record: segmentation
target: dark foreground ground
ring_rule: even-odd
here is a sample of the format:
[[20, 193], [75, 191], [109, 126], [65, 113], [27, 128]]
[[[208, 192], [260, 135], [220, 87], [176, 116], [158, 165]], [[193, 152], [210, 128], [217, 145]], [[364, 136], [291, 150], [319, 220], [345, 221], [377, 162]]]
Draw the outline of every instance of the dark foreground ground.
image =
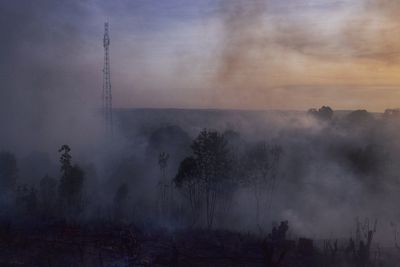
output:
[[381, 249], [370, 251], [366, 258], [357, 247], [351, 252], [346, 245], [337, 244], [333, 241], [325, 241], [321, 247], [315, 241], [307, 239], [287, 240], [272, 240], [268, 238], [261, 239], [249, 234], [242, 234], [224, 231], [187, 230], [170, 233], [159, 230], [151, 230], [143, 231], [129, 225], [124, 226], [107, 224], [84, 226], [60, 224], [54, 224], [44, 227], [16, 228], [9, 225], [2, 225], [0, 235], [0, 267], [14, 266], [61, 267], [73, 266], [104, 267], [113, 266], [117, 267], [130, 266], [266, 266], [275, 267], [350, 266], [361, 267], [400, 266], [400, 262], [394, 250], [390, 253]]

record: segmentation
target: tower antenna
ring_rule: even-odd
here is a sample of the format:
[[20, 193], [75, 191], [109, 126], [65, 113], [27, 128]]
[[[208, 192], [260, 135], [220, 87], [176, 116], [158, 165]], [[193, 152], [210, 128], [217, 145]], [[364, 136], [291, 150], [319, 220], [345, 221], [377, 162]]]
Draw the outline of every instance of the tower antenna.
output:
[[107, 21], [104, 25], [104, 39], [103, 37], [104, 54], [103, 80], [102, 103], [103, 114], [105, 123], [105, 128], [106, 134], [112, 135], [113, 131], [112, 101], [111, 80], [110, 68], [109, 47], [110, 43], [109, 30], [109, 25]]

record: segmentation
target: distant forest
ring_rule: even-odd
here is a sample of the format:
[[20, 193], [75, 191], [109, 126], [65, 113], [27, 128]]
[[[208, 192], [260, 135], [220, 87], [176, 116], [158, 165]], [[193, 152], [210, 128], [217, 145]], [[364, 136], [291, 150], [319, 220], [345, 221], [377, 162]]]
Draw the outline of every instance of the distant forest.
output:
[[[74, 234], [79, 229], [91, 232], [95, 226], [102, 225], [97, 231], [104, 232], [109, 224], [125, 234], [113, 234], [107, 239], [103, 233], [101, 239], [107, 244], [116, 240], [130, 253], [139, 246], [132, 227], [152, 232], [193, 231], [184, 238], [200, 238], [196, 231], [225, 231], [222, 240], [229, 240], [237, 233], [249, 234], [240, 238], [242, 243], [253, 242], [260, 246], [266, 266], [278, 266], [290, 251], [292, 260], [302, 257], [305, 266], [331, 266], [327, 262], [353, 263], [357, 266], [370, 266], [373, 258], [378, 262], [379, 243], [398, 248], [397, 224], [400, 220], [397, 204], [400, 199], [400, 167], [397, 163], [400, 153], [398, 135], [400, 128], [400, 110], [388, 110], [381, 114], [364, 111], [335, 112], [328, 106], [306, 112], [219, 111], [215, 110], [194, 111], [186, 110], [116, 110], [117, 130], [114, 136], [104, 139], [95, 150], [84, 152], [66, 143], [54, 148], [56, 153], [33, 152], [23, 156], [5, 150], [0, 153], [0, 182], [1, 194], [0, 235], [17, 249], [20, 245], [10, 229], [31, 229], [30, 235], [39, 230], [31, 230], [45, 226], [47, 235], [53, 225], [61, 225], [61, 239], [53, 237], [52, 242], [79, 238], [90, 241], [77, 241], [79, 249], [83, 242], [92, 242], [96, 247], [97, 238]], [[164, 236], [161, 242], [171, 242], [173, 260], [178, 262], [178, 244]], [[318, 253], [314, 252], [312, 239], [324, 240]], [[142, 245], [154, 241], [146, 235]], [[204, 242], [212, 242], [216, 236], [208, 236]], [[300, 238], [298, 243], [291, 243], [294, 238]], [[251, 252], [240, 251], [242, 257]], [[307, 265], [310, 259], [316, 265]], [[105, 250], [105, 244], [98, 253]], [[58, 156], [51, 159], [50, 154]], [[100, 262], [104, 261], [101, 253]]]
[[[74, 221], [100, 219], [121, 222], [148, 222], [165, 227], [203, 227], [211, 229], [217, 227], [266, 231], [274, 220], [287, 219], [282, 211], [296, 210], [296, 203], [288, 203], [294, 199], [311, 197], [326, 198], [321, 205], [328, 210], [333, 198], [349, 198], [346, 209], [362, 212], [371, 203], [358, 203], [345, 191], [358, 189], [353, 193], [364, 195], [374, 194], [379, 195], [397, 185], [397, 165], [393, 164], [399, 151], [395, 141], [400, 118], [400, 110], [388, 110], [378, 116], [363, 110], [352, 111], [337, 117], [331, 108], [325, 106], [319, 109], [311, 109], [306, 113], [282, 118], [272, 114], [273, 120], [266, 120], [266, 125], [253, 125], [258, 129], [264, 130], [250, 134], [253, 121], [244, 121], [242, 128], [224, 124], [223, 117], [214, 116], [214, 121], [224, 126], [219, 129], [202, 128], [193, 137], [180, 125], [166, 124], [150, 131], [151, 127], [141, 126], [134, 135], [125, 129], [125, 133], [134, 139], [124, 151], [108, 157], [98, 166], [86, 162], [82, 164], [74, 159], [74, 148], [66, 144], [59, 147], [59, 164], [42, 152], [36, 152], [19, 162], [11, 151], [0, 152], [0, 178], [2, 193], [1, 204], [3, 209], [2, 219], [19, 222], [63, 220]], [[327, 183], [332, 183], [337, 188], [336, 196], [329, 194], [321, 196], [321, 190], [327, 190]], [[120, 123], [127, 115], [121, 112]], [[325, 173], [327, 178], [314, 177]], [[233, 218], [239, 218], [236, 223], [230, 223]], [[307, 233], [307, 229], [297, 229], [301, 232]], [[127, 122], [120, 127], [129, 127]], [[301, 207], [299, 215], [305, 211]]]

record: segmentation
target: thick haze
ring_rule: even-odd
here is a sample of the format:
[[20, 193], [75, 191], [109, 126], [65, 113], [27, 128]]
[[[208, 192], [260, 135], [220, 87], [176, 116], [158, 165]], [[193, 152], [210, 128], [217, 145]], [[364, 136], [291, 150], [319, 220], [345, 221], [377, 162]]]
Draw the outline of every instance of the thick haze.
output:
[[[158, 154], [167, 151], [171, 156], [170, 180], [176, 175], [180, 161], [190, 153], [190, 142], [204, 127], [222, 131], [237, 130], [248, 145], [263, 141], [282, 145], [284, 153], [280, 168], [280, 183], [271, 209], [277, 219], [289, 219], [295, 232], [309, 236], [332, 233], [339, 235], [352, 231], [354, 218], [380, 218], [391, 243], [389, 223], [400, 221], [400, 215], [397, 211], [400, 169], [396, 163], [400, 154], [400, 145], [397, 141], [400, 122], [366, 114], [359, 122], [346, 118], [326, 123], [295, 112], [296, 116], [258, 113], [243, 115], [234, 111], [202, 111], [162, 110], [118, 110], [115, 114], [125, 123], [121, 128], [129, 142], [122, 141], [110, 151], [100, 140], [103, 126], [99, 113], [101, 99], [103, 56], [102, 38], [104, 21], [110, 21], [111, 49], [111, 77], [114, 107], [254, 109], [305, 109], [327, 105], [335, 109], [365, 109], [377, 111], [400, 106], [400, 64], [400, 3], [394, 0], [344, 0], [338, 1], [306, 0], [222, 0], [218, 1], [172, 0], [58, 1], [54, 0], [22, 1], [3, 0], [0, 4], [0, 27], [2, 34], [0, 45], [0, 150], [8, 150], [17, 155], [20, 171], [19, 183], [30, 181], [37, 183], [47, 172], [58, 178], [57, 150], [63, 143], [72, 147], [73, 162], [82, 165], [87, 174], [87, 186], [91, 200], [88, 210], [95, 213], [94, 203], [109, 205], [119, 185], [126, 183], [132, 188], [136, 212], [151, 213], [154, 206], [159, 175]], [[253, 205], [253, 195], [244, 187], [234, 192], [233, 201], [235, 208], [227, 218], [238, 223], [231, 228], [255, 228], [249, 205]], [[33, 151], [51, 152], [45, 155]]]
[[2, 33], [0, 45], [0, 121], [2, 125], [1, 138], [7, 143], [15, 139], [35, 141], [40, 148], [41, 141], [57, 137], [54, 143], [68, 142], [75, 135], [84, 143], [98, 132], [98, 124], [91, 118], [99, 105], [101, 96], [101, 76], [103, 56], [102, 38], [104, 21], [109, 20], [111, 27], [111, 64], [114, 107], [236, 108], [241, 109], [306, 109], [326, 104], [336, 109], [349, 109], [364, 108], [375, 111], [398, 106], [399, 92], [399, 23], [400, 4], [396, 1], [382, 0], [300, 1], [260, 0], [182, 1], [128, 0], [106, 1], [19, 1], [3, 0], [0, 5], [0, 26]]

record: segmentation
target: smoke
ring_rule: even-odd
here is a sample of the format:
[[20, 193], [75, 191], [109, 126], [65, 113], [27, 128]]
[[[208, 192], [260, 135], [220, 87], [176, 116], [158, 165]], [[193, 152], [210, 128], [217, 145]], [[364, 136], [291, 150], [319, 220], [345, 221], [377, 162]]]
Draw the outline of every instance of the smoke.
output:
[[[291, 105], [295, 105], [288, 92], [293, 90], [292, 94], [297, 94], [296, 91], [304, 92], [302, 88], [317, 87], [321, 90], [331, 90], [330, 97], [338, 95], [338, 98], [344, 98], [338, 93], [342, 90], [352, 91], [353, 87], [376, 88], [390, 87], [398, 82], [393, 75], [399, 61], [398, 52], [398, 38], [393, 38], [399, 27], [396, 15], [400, 7], [392, 1], [335, 1], [328, 3], [324, 1], [309, 1], [302, 3], [295, 1], [254, 1], [221, 1], [220, 17], [222, 39], [218, 56], [218, 70], [215, 76], [215, 84], [228, 95], [231, 89], [245, 99], [250, 95], [271, 105], [276, 102], [275, 90], [286, 96]], [[370, 69], [381, 69], [381, 71], [372, 73]], [[329, 101], [329, 97], [322, 97], [325, 102]], [[361, 95], [351, 101], [356, 101]], [[312, 96], [319, 97], [318, 93]], [[269, 102], [269, 98], [275, 99]], [[258, 101], [252, 100], [258, 105]]]
[[[320, 239], [333, 237], [344, 238], [354, 235], [356, 218], [378, 220], [377, 240], [390, 244], [393, 238], [390, 223], [400, 221], [396, 208], [399, 198], [398, 168], [395, 163], [400, 154], [400, 145], [395, 140], [400, 125], [398, 119], [382, 118], [382, 114], [373, 114], [361, 118], [338, 111], [332, 121], [323, 121], [301, 112], [223, 111], [195, 110], [137, 110], [120, 112], [126, 131], [141, 129], [135, 139], [142, 144], [143, 150], [134, 152], [127, 165], [117, 165], [119, 172], [107, 187], [112, 188], [124, 181], [130, 185], [133, 191], [130, 205], [137, 208], [132, 215], [133, 220], [144, 220], [173, 228], [185, 227], [185, 223], [180, 220], [169, 220], [155, 216], [157, 200], [160, 196], [158, 184], [161, 176], [157, 163], [159, 153], [164, 152], [169, 153], [171, 162], [168, 167], [167, 176], [170, 181], [176, 175], [180, 161], [190, 154], [190, 141], [204, 128], [216, 129], [221, 132], [234, 131], [239, 134], [239, 139], [230, 139], [230, 148], [239, 160], [243, 151], [250, 146], [264, 141], [268, 144], [280, 145], [283, 150], [277, 178], [277, 184], [270, 204], [263, 206], [260, 222], [263, 229], [268, 232], [273, 222], [281, 220], [289, 220], [292, 234]], [[251, 188], [239, 184], [234, 191], [231, 205], [227, 209], [222, 202], [218, 204], [216, 219], [216, 228], [259, 232], [259, 228], [256, 224], [254, 194]], [[185, 207], [186, 200], [178, 190], [174, 190], [174, 198], [177, 206]], [[108, 195], [114, 194], [112, 189]], [[270, 198], [266, 192], [265, 197]]]
[[[5, 1], [0, 3], [0, 29], [3, 35], [0, 45], [0, 149], [10, 150], [19, 156], [20, 181], [35, 184], [46, 172], [58, 178], [57, 148], [64, 143], [71, 145], [74, 161], [82, 165], [87, 173], [88, 217], [95, 215], [102, 205], [110, 207], [117, 189], [125, 182], [129, 188], [129, 214], [134, 219], [153, 220], [159, 176], [158, 153], [167, 152], [172, 156], [168, 175], [170, 179], [176, 174], [179, 163], [189, 152], [190, 142], [202, 128], [213, 128], [221, 131], [234, 130], [240, 133], [243, 143], [248, 145], [261, 141], [282, 145], [284, 153], [280, 168], [279, 185], [276, 190], [270, 217], [266, 216], [263, 222], [267, 229], [273, 220], [288, 219], [297, 234], [312, 236], [335, 234], [346, 236], [352, 231], [355, 216], [377, 218], [382, 221], [382, 227], [400, 219], [396, 209], [399, 188], [397, 160], [400, 155], [400, 143], [396, 142], [400, 122], [375, 119], [365, 125], [358, 125], [339, 120], [330, 123], [322, 122], [298, 113], [227, 112], [197, 111], [136, 111], [132, 118], [122, 110], [118, 111], [116, 129], [122, 129], [108, 147], [102, 138], [102, 121], [97, 115], [101, 94], [102, 47], [101, 42], [103, 15], [100, 4], [89, 1]], [[170, 65], [166, 54], [182, 55], [182, 49], [172, 41], [166, 50], [163, 40], [176, 38], [172, 29], [167, 37], [160, 34], [150, 40], [153, 49], [135, 48], [131, 54], [120, 52], [115, 54], [134, 55], [140, 66], [136, 91], [148, 95], [136, 98], [147, 104], [182, 103], [209, 105], [208, 99], [226, 108], [227, 103], [250, 107], [310, 107], [317, 101], [327, 100], [349, 106], [355, 103], [364, 105], [368, 99], [359, 97], [366, 93], [383, 108], [389, 104], [374, 84], [392, 85], [386, 92], [391, 95], [397, 94], [393, 86], [397, 82], [391, 75], [396, 72], [398, 39], [393, 38], [398, 30], [398, 5], [392, 1], [335, 1], [329, 4], [311, 0], [309, 5], [296, 1], [221, 1], [209, 27], [221, 29], [219, 49], [216, 55], [216, 68], [211, 68], [217, 92], [205, 98], [202, 91], [186, 91], [183, 85], [197, 87], [210, 81], [194, 74], [193, 69], [200, 72], [209, 67], [199, 52], [192, 57], [190, 48], [184, 53], [184, 64], [176, 71], [177, 60]], [[253, 197], [248, 189], [238, 189], [230, 215], [220, 227], [244, 230], [254, 229]], [[131, 76], [123, 81], [126, 104], [132, 94]], [[175, 129], [164, 138], [163, 131], [171, 131], [170, 125], [179, 125], [182, 131]], [[130, 76], [131, 72], [118, 71], [116, 77]], [[147, 54], [154, 54], [159, 61], [146, 59]], [[380, 71], [375, 66], [388, 66], [390, 71]], [[169, 89], [157, 95], [160, 87]], [[160, 72], [168, 77], [152, 76]], [[159, 134], [161, 143], [154, 146]], [[343, 98], [350, 95], [354, 102]], [[233, 221], [235, 225], [227, 225], [226, 221]], [[193, 57], [200, 64], [192, 64]], [[131, 62], [121, 64], [128, 68]], [[142, 34], [133, 41], [144, 38]], [[150, 93], [142, 88], [151, 88]]]
[[0, 49], [1, 58], [0, 71], [2, 77], [0, 105], [0, 123], [2, 130], [0, 134], [0, 148], [26, 152], [31, 150], [54, 151], [60, 144], [67, 143], [78, 146], [89, 145], [91, 140], [97, 140], [100, 129], [99, 120], [96, 115], [101, 95], [101, 67], [97, 68], [98, 73], [93, 72], [90, 61], [86, 60], [88, 56], [89, 47], [80, 26], [88, 22], [90, 18], [88, 8], [79, 1], [70, 1], [66, 2], [41, 0], [34, 3], [30, 1], [1, 1], [1, 31], [5, 34], [2, 38]]

